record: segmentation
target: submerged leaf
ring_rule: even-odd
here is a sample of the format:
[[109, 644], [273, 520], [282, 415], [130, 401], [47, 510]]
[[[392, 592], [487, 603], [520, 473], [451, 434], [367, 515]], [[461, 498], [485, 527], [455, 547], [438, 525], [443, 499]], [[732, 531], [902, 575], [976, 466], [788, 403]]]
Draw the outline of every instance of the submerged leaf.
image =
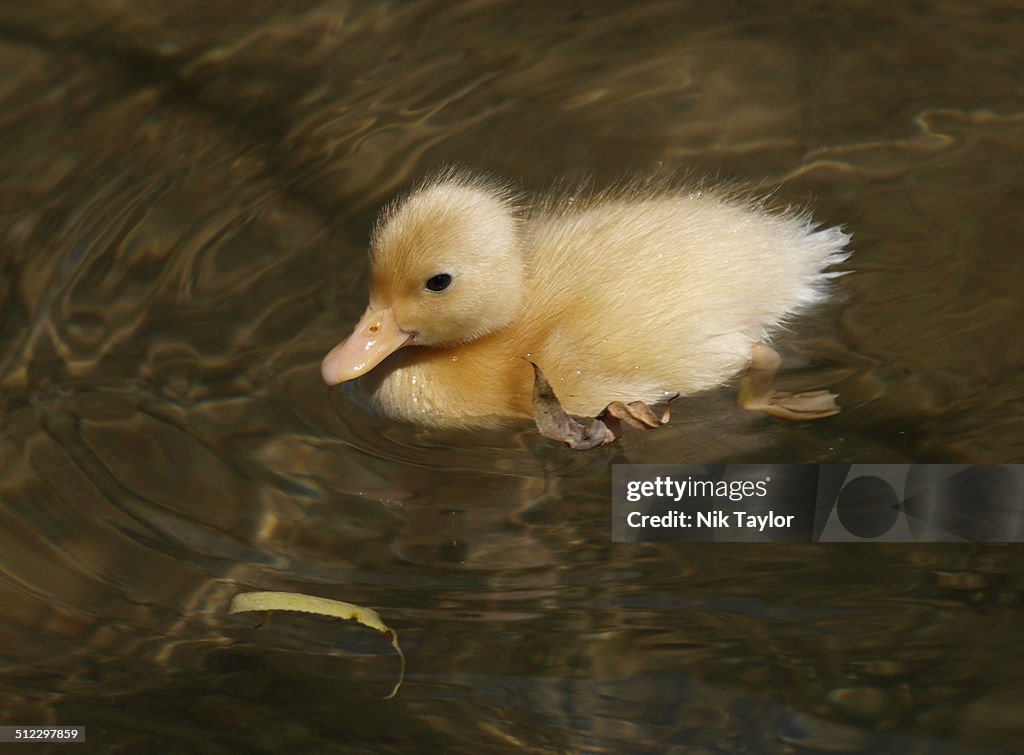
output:
[[391, 692], [383, 699], [391, 699], [396, 695], [403, 681], [406, 663], [404, 655], [398, 643], [397, 634], [383, 622], [377, 611], [350, 603], [297, 593], [268, 591], [258, 591], [238, 594], [232, 600], [229, 607], [229, 613], [281, 610], [308, 613], [346, 620], [352, 620], [383, 633], [399, 655], [401, 664], [399, 678]]

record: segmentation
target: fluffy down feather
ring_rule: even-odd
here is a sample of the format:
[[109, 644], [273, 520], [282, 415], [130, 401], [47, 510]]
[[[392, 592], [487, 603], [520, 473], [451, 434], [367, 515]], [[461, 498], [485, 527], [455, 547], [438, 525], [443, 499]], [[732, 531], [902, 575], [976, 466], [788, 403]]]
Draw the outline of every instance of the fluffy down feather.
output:
[[329, 385], [360, 377], [379, 410], [393, 417], [436, 426], [490, 426], [504, 417], [530, 417], [533, 371], [527, 359], [540, 365], [567, 412], [592, 417], [614, 400], [654, 403], [672, 393], [688, 394], [721, 384], [749, 364], [751, 348], [802, 309], [824, 298], [830, 273], [824, 269], [845, 259], [848, 236], [838, 228], [818, 229], [807, 213], [774, 212], [746, 194], [720, 189], [684, 189], [637, 184], [583, 198], [567, 196], [530, 202], [475, 174], [447, 170], [384, 211], [372, 238], [370, 305], [350, 337], [324, 358], [322, 373]]

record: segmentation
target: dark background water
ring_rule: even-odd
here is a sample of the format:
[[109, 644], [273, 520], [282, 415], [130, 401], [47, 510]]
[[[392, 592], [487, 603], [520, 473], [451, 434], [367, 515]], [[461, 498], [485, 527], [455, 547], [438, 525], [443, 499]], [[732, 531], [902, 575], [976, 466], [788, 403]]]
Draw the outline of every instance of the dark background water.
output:
[[[83, 724], [96, 751], [594, 750], [979, 752], [1020, 749], [1024, 717], [1020, 546], [613, 545], [610, 541], [610, 465], [614, 462], [1024, 462], [1022, 302], [1024, 207], [1024, 13], [1015, 3], [561, 3], [137, 2], [0, 2], [0, 679], [0, 723]], [[786, 357], [785, 385], [836, 389], [847, 411], [823, 423], [787, 424], [736, 411], [731, 387], [682, 402], [670, 427], [583, 455], [542, 440], [526, 423], [502, 432], [450, 433], [396, 425], [368, 413], [355, 396], [321, 386], [318, 359], [348, 330], [365, 303], [367, 230], [381, 204], [430, 169], [453, 159], [543, 188], [558, 180], [677, 170], [752, 180], [852, 231], [854, 254], [831, 302], [803, 318], [778, 342]], [[409, 657], [409, 674], [397, 699], [382, 703], [398, 663], [381, 636], [355, 625], [278, 615], [263, 628], [224, 613], [232, 595], [246, 589], [290, 589], [374, 606], [397, 631]]]

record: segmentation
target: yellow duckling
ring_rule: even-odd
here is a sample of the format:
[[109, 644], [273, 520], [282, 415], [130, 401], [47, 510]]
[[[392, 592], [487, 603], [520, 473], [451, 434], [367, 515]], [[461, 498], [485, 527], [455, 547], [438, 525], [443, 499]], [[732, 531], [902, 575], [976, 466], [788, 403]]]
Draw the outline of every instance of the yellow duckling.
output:
[[592, 417], [613, 402], [655, 402], [717, 386], [753, 362], [757, 376], [740, 391], [743, 404], [782, 416], [812, 418], [836, 413], [832, 393], [774, 394], [769, 381], [779, 358], [761, 343], [793, 313], [824, 298], [828, 266], [843, 260], [847, 235], [837, 228], [817, 230], [807, 214], [769, 212], [762, 204], [728, 191], [626, 188], [582, 200], [525, 202], [504, 187], [472, 174], [448, 170], [386, 209], [372, 234], [370, 303], [351, 335], [324, 358], [321, 373], [329, 386], [361, 377], [377, 409], [392, 417], [435, 426], [486, 426], [510, 417], [534, 417], [532, 361], [539, 367], [569, 414]]

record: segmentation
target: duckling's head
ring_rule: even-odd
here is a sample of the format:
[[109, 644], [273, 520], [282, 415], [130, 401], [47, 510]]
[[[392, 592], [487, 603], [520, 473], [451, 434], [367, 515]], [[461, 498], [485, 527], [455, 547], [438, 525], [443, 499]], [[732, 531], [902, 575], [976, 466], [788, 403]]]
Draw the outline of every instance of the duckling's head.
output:
[[371, 241], [371, 280], [369, 305], [350, 336], [327, 355], [322, 364], [323, 379], [330, 385], [361, 377], [396, 350], [408, 345], [444, 347], [471, 341], [511, 325], [523, 303], [525, 273], [517, 214], [508, 192], [470, 177], [449, 175], [419, 189], [384, 212], [377, 225]]

